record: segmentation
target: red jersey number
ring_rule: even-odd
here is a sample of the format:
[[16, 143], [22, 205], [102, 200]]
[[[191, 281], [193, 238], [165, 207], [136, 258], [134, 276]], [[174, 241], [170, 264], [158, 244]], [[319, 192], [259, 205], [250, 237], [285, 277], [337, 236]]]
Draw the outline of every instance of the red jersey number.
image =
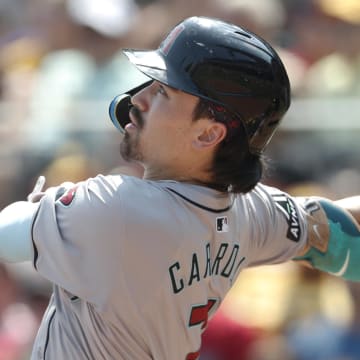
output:
[[[206, 305], [199, 305], [193, 306], [191, 311], [189, 323], [189, 327], [200, 325], [202, 330], [205, 330], [206, 327], [208, 322], [208, 315], [211, 310], [213, 308], [217, 301], [216, 299], [209, 299]], [[197, 360], [200, 355], [200, 350], [197, 350], [199, 351], [193, 353], [189, 353], [186, 358], [186, 360]]]

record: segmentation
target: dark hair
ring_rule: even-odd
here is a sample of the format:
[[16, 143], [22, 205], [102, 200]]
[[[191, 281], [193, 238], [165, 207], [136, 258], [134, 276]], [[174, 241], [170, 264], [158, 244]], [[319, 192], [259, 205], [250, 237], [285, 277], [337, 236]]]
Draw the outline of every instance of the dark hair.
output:
[[208, 170], [212, 173], [212, 180], [207, 186], [223, 191], [235, 193], [246, 193], [253, 189], [261, 179], [264, 167], [264, 163], [261, 155], [250, 153], [245, 129], [240, 118], [236, 115], [224, 107], [207, 100], [200, 98], [198, 103], [195, 107], [193, 114], [194, 120], [204, 117], [208, 117], [225, 124], [227, 128], [227, 134], [225, 138], [219, 145], [214, 157], [212, 168]]

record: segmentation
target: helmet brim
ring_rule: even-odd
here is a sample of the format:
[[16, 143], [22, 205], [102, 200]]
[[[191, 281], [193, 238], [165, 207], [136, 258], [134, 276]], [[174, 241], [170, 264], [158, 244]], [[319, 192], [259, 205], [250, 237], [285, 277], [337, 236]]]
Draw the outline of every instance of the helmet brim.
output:
[[140, 71], [144, 74], [152, 79], [156, 80], [170, 86], [168, 79], [168, 70], [167, 65], [162, 55], [159, 51], [151, 51], [141, 50], [127, 49], [122, 51], [127, 57], [130, 62]]

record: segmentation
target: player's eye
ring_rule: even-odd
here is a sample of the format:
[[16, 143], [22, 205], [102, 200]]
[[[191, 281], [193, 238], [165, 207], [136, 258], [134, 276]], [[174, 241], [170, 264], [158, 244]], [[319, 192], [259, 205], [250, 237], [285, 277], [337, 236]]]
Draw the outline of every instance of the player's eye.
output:
[[158, 84], [158, 86], [156, 92], [158, 94], [160, 94], [168, 98], [168, 95], [166, 91], [164, 86], [162, 84]]

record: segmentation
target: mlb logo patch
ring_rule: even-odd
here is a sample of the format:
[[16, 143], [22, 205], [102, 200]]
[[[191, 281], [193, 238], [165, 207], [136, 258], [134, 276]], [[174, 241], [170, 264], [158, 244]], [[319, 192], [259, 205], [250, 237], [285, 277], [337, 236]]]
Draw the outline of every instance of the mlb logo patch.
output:
[[216, 220], [216, 228], [217, 232], [228, 232], [229, 229], [228, 224], [228, 218], [225, 216], [221, 217], [217, 217]]

